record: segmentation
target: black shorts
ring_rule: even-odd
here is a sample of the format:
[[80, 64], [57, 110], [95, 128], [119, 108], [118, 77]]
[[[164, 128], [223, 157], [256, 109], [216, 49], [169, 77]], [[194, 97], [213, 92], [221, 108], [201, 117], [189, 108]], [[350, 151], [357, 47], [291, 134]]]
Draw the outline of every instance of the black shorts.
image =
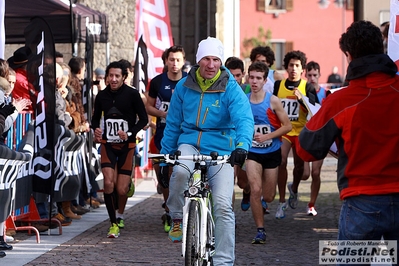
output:
[[279, 149], [275, 151], [270, 153], [263, 154], [259, 153], [249, 152], [247, 156], [247, 160], [252, 160], [260, 164], [261, 164], [263, 169], [272, 169], [277, 167], [280, 166], [282, 159], [281, 153], [281, 149]]
[[130, 176], [132, 174], [134, 157], [136, 144], [131, 142], [126, 142], [122, 143], [101, 143], [101, 168], [109, 167], [114, 169], [117, 164], [118, 174], [128, 175]]

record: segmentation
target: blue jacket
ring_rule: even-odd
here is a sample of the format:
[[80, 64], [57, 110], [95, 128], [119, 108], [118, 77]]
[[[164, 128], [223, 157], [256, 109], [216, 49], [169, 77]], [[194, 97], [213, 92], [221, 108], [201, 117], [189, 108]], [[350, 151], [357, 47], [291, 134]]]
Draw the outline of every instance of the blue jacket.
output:
[[199, 66], [198, 65], [191, 68], [188, 76], [180, 80], [176, 86], [170, 104], [166, 122], [166, 126], [162, 142], [162, 148], [161, 153], [166, 154], [170, 154], [175, 152], [181, 144], [188, 144], [197, 148], [201, 154], [209, 155], [211, 152], [216, 151], [221, 155], [227, 155], [237, 148], [242, 148], [248, 151], [252, 141], [254, 126], [254, 122], [249, 101], [244, 92], [227, 69], [222, 66], [220, 77], [210, 88], [203, 92], [196, 81], [195, 73]]

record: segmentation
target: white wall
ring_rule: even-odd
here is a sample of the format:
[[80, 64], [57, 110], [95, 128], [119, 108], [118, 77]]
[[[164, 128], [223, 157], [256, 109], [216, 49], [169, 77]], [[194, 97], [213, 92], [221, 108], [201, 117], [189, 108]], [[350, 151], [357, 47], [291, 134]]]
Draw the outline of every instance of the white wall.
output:
[[232, 56], [240, 57], [240, 9], [239, 11], [240, 0], [218, 0], [217, 3], [216, 26], [216, 37], [220, 39], [224, 45], [225, 51], [225, 59]]
[[381, 11], [386, 11], [390, 10], [390, 0], [377, 0], [379, 1], [373, 0], [364, 0], [364, 20], [368, 20], [372, 22], [376, 25], [379, 26], [381, 23], [389, 20], [389, 16], [388, 19], [381, 19], [385, 21], [381, 21], [380, 16]]

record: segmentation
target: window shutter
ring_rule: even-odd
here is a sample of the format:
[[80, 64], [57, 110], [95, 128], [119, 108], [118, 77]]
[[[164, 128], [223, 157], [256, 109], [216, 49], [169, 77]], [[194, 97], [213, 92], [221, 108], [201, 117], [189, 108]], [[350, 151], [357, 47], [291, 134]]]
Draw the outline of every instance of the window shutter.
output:
[[354, 0], [347, 0], [346, 7], [347, 10], [354, 10]]
[[293, 42], [286, 42], [285, 45], [284, 50], [285, 48], [285, 53], [283, 54], [289, 53], [287, 52], [293, 51]]
[[293, 0], [285, 0], [285, 9], [288, 11], [292, 11], [293, 9]]
[[265, 11], [265, 0], [257, 0], [257, 11]]

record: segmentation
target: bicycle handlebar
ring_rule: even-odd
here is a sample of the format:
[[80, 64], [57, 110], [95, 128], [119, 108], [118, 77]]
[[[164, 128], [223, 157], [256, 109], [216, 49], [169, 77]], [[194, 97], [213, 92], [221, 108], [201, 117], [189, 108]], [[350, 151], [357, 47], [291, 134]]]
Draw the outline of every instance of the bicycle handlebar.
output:
[[153, 159], [158, 159], [166, 163], [172, 164], [175, 165], [177, 160], [186, 160], [195, 162], [206, 161], [212, 161], [212, 165], [217, 165], [225, 163], [229, 163], [230, 155], [217, 156], [203, 155], [199, 154], [187, 155], [163, 154], [148, 154], [148, 158]]

